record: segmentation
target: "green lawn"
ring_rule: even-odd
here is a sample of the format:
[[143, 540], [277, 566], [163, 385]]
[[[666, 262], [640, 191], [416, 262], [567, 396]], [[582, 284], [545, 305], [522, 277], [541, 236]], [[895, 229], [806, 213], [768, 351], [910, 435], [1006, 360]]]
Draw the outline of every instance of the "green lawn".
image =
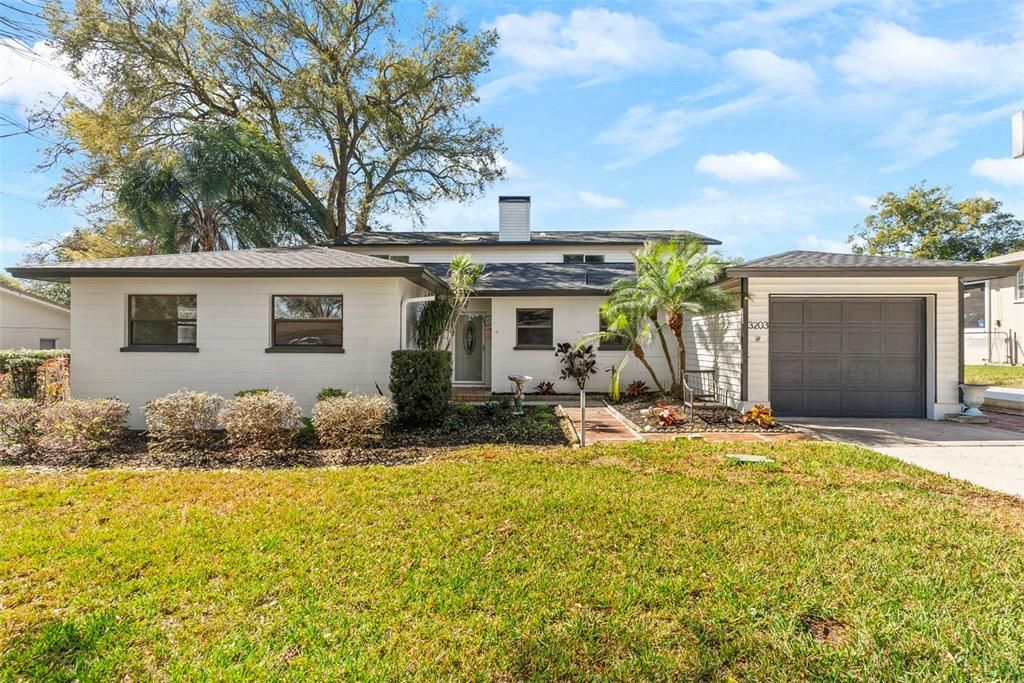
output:
[[993, 386], [1024, 388], [1024, 366], [1003, 366], [965, 365], [965, 382], [970, 383], [987, 384]]
[[[50, 472], [0, 468], [0, 680], [143, 680], [520, 679], [891, 680], [1019, 680], [1024, 662], [1024, 502], [945, 479], [865, 450], [828, 444], [710, 445], [680, 443], [588, 448], [474, 448], [428, 464], [388, 468], [195, 471], [127, 470]], [[721, 454], [739, 450], [772, 455], [776, 465], [728, 465]], [[833, 625], [829, 639], [814, 638], [822, 621]]]

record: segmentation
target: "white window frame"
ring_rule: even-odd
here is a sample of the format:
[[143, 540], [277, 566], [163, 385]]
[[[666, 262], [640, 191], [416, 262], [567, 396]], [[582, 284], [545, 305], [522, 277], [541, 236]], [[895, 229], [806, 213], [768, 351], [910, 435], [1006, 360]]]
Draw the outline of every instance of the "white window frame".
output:
[[405, 299], [401, 302], [400, 321], [400, 344], [399, 348], [403, 350], [411, 349], [406, 338], [407, 318], [408, 305], [415, 303], [424, 303], [432, 301], [437, 297], [433, 296], [425, 296], [423, 297], [413, 297]]
[[1015, 292], [1015, 302], [1024, 302], [1024, 268], [1022, 268], [1016, 273]]

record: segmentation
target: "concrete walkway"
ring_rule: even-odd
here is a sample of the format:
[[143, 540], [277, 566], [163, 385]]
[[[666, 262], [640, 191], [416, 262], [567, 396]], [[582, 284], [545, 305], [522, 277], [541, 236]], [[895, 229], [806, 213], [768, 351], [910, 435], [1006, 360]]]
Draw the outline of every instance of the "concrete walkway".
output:
[[790, 418], [786, 423], [809, 431], [826, 440], [854, 443], [936, 472], [968, 481], [993, 490], [1024, 497], [1024, 433], [1010, 430], [1017, 425], [1004, 429], [989, 425], [974, 425], [916, 419]]

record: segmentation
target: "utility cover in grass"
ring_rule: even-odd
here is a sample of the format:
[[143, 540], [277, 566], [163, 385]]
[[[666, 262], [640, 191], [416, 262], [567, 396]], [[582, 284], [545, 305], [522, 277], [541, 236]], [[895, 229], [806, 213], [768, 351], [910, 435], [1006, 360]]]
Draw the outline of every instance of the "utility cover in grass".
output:
[[774, 463], [774, 460], [766, 456], [746, 454], [726, 454], [725, 457], [729, 460], [738, 464], [755, 463]]

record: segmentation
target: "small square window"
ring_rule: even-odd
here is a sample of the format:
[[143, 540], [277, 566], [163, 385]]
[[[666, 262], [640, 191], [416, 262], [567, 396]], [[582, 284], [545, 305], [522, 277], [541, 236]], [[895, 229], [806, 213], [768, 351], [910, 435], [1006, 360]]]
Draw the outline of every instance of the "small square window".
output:
[[129, 346], [196, 346], [197, 317], [196, 295], [130, 295], [129, 300]]
[[553, 348], [553, 309], [516, 309], [516, 348], [526, 348], [549, 349]]
[[[628, 347], [628, 338], [624, 335], [616, 335], [605, 338], [602, 338], [599, 344], [599, 350], [626, 350]], [[599, 328], [602, 333], [607, 332], [607, 323], [603, 316], [599, 316], [600, 319]]]
[[55, 350], [57, 347], [57, 340], [50, 338], [41, 338], [39, 341], [39, 350]]

